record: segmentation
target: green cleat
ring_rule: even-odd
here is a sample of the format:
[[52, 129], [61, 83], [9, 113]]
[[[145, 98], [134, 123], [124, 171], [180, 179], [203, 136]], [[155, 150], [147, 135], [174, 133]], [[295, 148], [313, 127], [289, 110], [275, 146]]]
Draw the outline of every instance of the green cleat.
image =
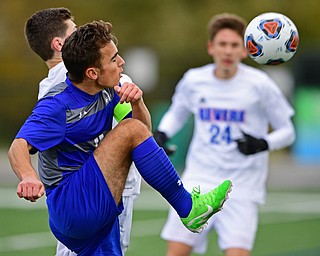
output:
[[192, 232], [196, 233], [200, 233], [206, 228], [208, 219], [214, 214], [222, 210], [223, 203], [228, 199], [228, 195], [232, 188], [232, 184], [230, 180], [225, 180], [224, 182], [214, 189], [204, 195], [200, 195], [200, 187], [194, 187], [191, 194], [192, 200], [192, 208], [187, 218], [181, 218], [182, 223]]

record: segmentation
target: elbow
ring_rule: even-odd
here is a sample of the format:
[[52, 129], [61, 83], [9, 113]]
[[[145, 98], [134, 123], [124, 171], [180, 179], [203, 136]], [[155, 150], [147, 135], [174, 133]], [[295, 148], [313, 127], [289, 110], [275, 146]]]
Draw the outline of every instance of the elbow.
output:
[[[14, 172], [15, 172], [17, 162], [16, 161], [16, 155], [17, 157], [16, 151], [16, 147], [17, 149], [16, 144], [17, 144], [16, 140], [14, 140], [11, 145], [9, 149], [7, 155], [8, 153], [8, 159], [11, 167]], [[18, 177], [20, 178], [19, 175]]]
[[279, 148], [282, 148], [288, 147], [290, 146], [294, 143], [296, 138], [296, 134], [293, 125], [292, 128], [289, 130], [288, 131], [287, 136], [284, 136], [283, 145], [283, 146]]
[[296, 134], [294, 129], [293, 127], [288, 137], [288, 145], [291, 145], [295, 142], [296, 138]]
[[270, 151], [277, 150], [291, 146], [294, 142], [296, 138], [295, 130], [293, 125], [291, 124], [282, 129], [277, 130], [268, 135], [267, 141], [269, 146], [269, 149]]
[[8, 151], [8, 157], [10, 162], [12, 162], [13, 158], [14, 159], [16, 147], [17, 147], [17, 139], [15, 139], [11, 144]]
[[11, 161], [13, 154], [13, 144], [12, 142], [11, 146], [10, 146], [7, 154], [10, 162], [11, 162]]
[[28, 144], [26, 140], [21, 138], [17, 138], [19, 139], [14, 139], [8, 151], [8, 156], [9, 160], [11, 160], [15, 159], [17, 155], [21, 152], [25, 151], [29, 153], [29, 152], [32, 148], [33, 147], [29, 144]]
[[296, 134], [294, 126], [291, 122], [287, 129], [287, 137], [286, 135], [287, 146], [289, 146], [293, 144], [296, 138]]

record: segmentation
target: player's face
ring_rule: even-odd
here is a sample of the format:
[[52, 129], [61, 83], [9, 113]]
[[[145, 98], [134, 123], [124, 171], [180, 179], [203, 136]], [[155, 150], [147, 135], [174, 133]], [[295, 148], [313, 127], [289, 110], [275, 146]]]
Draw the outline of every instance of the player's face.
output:
[[232, 76], [236, 73], [238, 63], [244, 58], [246, 57], [246, 52], [244, 46], [243, 38], [239, 34], [234, 31], [230, 29], [221, 29], [212, 40], [208, 42], [208, 46], [207, 50], [209, 55], [212, 56], [217, 68], [216, 73], [227, 73]]
[[120, 81], [121, 74], [123, 71], [123, 66], [125, 63], [121, 56], [118, 54], [118, 50], [116, 46], [112, 40], [111, 42], [101, 49], [100, 48], [101, 56], [101, 68], [97, 68], [98, 77], [96, 81], [97, 82], [99, 86], [104, 87], [112, 88], [117, 85], [119, 84], [119, 79]]

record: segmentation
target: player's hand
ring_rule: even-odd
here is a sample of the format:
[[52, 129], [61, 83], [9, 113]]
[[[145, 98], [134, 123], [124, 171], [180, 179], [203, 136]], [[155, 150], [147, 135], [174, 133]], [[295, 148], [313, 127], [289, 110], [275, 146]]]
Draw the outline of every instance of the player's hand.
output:
[[117, 85], [117, 86], [114, 87], [114, 89], [119, 96], [120, 98], [120, 103], [125, 103], [123, 102], [132, 103], [139, 101], [142, 98], [143, 94], [142, 90], [134, 83], [130, 82], [126, 82], [122, 84], [121, 87]]
[[17, 193], [18, 197], [23, 198], [32, 202], [34, 202], [38, 199], [42, 197], [44, 194], [44, 186], [42, 182], [36, 178], [32, 178], [24, 178], [18, 185], [17, 189]]
[[246, 155], [250, 155], [267, 150], [268, 149], [268, 145], [266, 141], [267, 140], [256, 138], [250, 135], [243, 132], [243, 138], [235, 140], [237, 142], [239, 151], [243, 154]]
[[166, 142], [169, 140], [166, 134], [163, 132], [156, 130], [153, 135], [155, 140], [158, 144], [159, 146], [163, 148], [167, 155], [169, 156], [174, 154], [176, 150], [176, 145], [166, 146]]

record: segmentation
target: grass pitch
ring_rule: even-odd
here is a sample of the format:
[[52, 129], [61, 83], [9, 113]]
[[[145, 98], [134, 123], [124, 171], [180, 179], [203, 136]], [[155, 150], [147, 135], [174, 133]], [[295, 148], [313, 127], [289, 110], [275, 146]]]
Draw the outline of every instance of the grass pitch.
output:
[[[256, 243], [251, 256], [313, 256], [320, 255], [320, 241], [319, 237], [320, 223], [320, 191], [315, 192], [271, 192], [268, 196], [267, 204], [260, 209], [260, 221]], [[48, 229], [47, 214], [44, 203], [26, 205], [21, 199], [15, 199], [16, 196], [13, 189], [8, 192], [13, 196], [11, 200], [0, 199], [0, 256], [53, 256], [55, 252], [55, 240]], [[159, 235], [167, 215], [167, 205], [159, 195], [152, 191], [145, 189], [136, 203], [134, 214], [133, 228], [131, 236], [131, 245], [126, 256], [164, 256], [166, 251], [166, 244]], [[205, 255], [223, 256], [222, 252], [218, 249], [216, 235], [212, 232], [210, 236], [209, 249]], [[7, 193], [1, 190], [2, 195]]]

